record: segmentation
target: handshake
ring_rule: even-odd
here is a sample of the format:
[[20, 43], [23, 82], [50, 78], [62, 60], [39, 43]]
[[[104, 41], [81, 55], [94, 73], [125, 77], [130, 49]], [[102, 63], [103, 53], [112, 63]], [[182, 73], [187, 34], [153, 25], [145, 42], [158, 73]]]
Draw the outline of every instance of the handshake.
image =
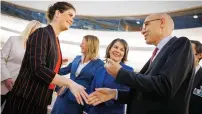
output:
[[[95, 91], [89, 95], [87, 94], [85, 90], [86, 88], [79, 84], [71, 80], [69, 80], [69, 82], [68, 86], [67, 86], [75, 97], [75, 98], [78, 103], [79, 104], [84, 105], [83, 100], [87, 103], [86, 104], [92, 105], [94, 106], [107, 101], [113, 99], [115, 99], [117, 92], [116, 94], [116, 89], [105, 88], [101, 88], [95, 89]], [[116, 78], [117, 74], [121, 67], [121, 65], [113, 60], [108, 58], [106, 61], [106, 64], [104, 66], [107, 72], [112, 76]], [[61, 94], [64, 90], [65, 87], [63, 87], [59, 90], [58, 94]]]
[[88, 96], [88, 100], [87, 104], [95, 106], [99, 104], [107, 101], [113, 99], [115, 100], [116, 98], [117, 91], [116, 89], [104, 88], [96, 88], [98, 89], [94, 89], [96, 90]]
[[[74, 87], [75, 86], [73, 86], [69, 88], [71, 92], [72, 92], [75, 97], [77, 102], [78, 102], [78, 104], [84, 105], [83, 100], [87, 103], [86, 104], [92, 105], [95, 106], [101, 103], [105, 102], [109, 100], [117, 98], [116, 97], [116, 93], [117, 95], [116, 89], [104, 88], [100, 88], [94, 89], [96, 90], [89, 95], [86, 93], [84, 89], [85, 89], [84, 87], [78, 84], [78, 85], [76, 83], [75, 83], [77, 87], [78, 88], [70, 89]], [[63, 90], [64, 92], [65, 87], [62, 87], [58, 92], [59, 96], [62, 92]], [[80, 86], [81, 87], [79, 91], [79, 89], [78, 86]]]

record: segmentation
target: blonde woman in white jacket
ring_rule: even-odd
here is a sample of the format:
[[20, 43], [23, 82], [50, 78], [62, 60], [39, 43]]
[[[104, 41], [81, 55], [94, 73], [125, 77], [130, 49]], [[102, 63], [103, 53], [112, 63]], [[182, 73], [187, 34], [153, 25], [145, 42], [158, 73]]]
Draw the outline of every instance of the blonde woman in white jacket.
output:
[[1, 106], [7, 98], [9, 94], [9, 92], [12, 88], [17, 77], [20, 69], [22, 60], [24, 56], [26, 46], [26, 42], [29, 37], [34, 31], [40, 27], [41, 27], [41, 23], [39, 21], [33, 20], [28, 24], [22, 33], [18, 36], [11, 36], [3, 47], [1, 51]]

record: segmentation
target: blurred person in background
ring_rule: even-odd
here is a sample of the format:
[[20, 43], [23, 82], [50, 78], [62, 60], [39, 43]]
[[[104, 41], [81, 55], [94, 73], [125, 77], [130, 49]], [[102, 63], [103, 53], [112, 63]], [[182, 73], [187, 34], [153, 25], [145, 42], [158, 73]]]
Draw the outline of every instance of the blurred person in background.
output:
[[[63, 68], [61, 68], [59, 74], [62, 75], [66, 75], [70, 73], [70, 79], [86, 88], [86, 92], [89, 93], [92, 82], [92, 81], [94, 78], [95, 73], [97, 69], [104, 65], [103, 61], [97, 58], [98, 57], [99, 47], [99, 40], [96, 36], [90, 35], [86, 35], [85, 37], [84, 35], [82, 42], [80, 46], [82, 55], [80, 56], [81, 55], [76, 56], [72, 62], [67, 66]], [[78, 104], [79, 97], [81, 99], [83, 98], [81, 98], [83, 95], [75, 97], [71, 91], [71, 90], [65, 87], [63, 87], [58, 91], [59, 95], [57, 97], [51, 113], [54, 114], [83, 114], [83, 112], [87, 106], [86, 107], [87, 104], [83, 102], [80, 103], [82, 104]], [[87, 101], [87, 96], [86, 99]]]
[[[56, 3], [48, 7], [47, 16], [50, 23], [45, 27], [37, 29], [33, 34], [29, 36], [26, 45], [25, 55], [22, 62], [21, 68], [19, 74], [11, 91], [11, 93], [8, 98], [3, 111], [2, 114], [47, 114], [47, 105], [51, 104], [53, 91], [55, 89], [55, 85], [64, 86], [69, 87], [74, 96], [80, 96], [81, 94], [88, 97], [84, 87], [65, 77], [59, 75], [58, 73], [62, 63], [62, 56], [60, 48], [60, 45], [58, 37], [60, 33], [64, 31], [69, 29], [69, 27], [73, 24], [73, 20], [75, 16], [76, 11], [73, 5], [67, 2], [56, 2]], [[82, 99], [79, 99], [78, 103], [82, 102]]]
[[[118, 39], [114, 39], [108, 46], [106, 50], [106, 53], [105, 58], [109, 58], [115, 61], [121, 65], [124, 69], [131, 71], [133, 71], [133, 68], [125, 64], [127, 60], [129, 49], [128, 44], [124, 39], [116, 38]], [[126, 90], [124, 91], [129, 91], [129, 89], [127, 86], [116, 83], [115, 78], [110, 75], [106, 70], [103, 64], [103, 66], [96, 71], [95, 76], [95, 77], [91, 86], [91, 91], [93, 92], [97, 88], [107, 87], [108, 88]], [[117, 102], [114, 102], [114, 100], [110, 100], [110, 101], [105, 102], [96, 106], [90, 106], [88, 114], [124, 114], [125, 110], [125, 105]]]
[[41, 27], [41, 23], [38, 21], [34, 20], [30, 22], [19, 36], [11, 36], [3, 47], [1, 51], [1, 105], [3, 104], [6, 99], [7, 99], [9, 94], [13, 87], [15, 81], [18, 75], [24, 55], [26, 47], [26, 43], [29, 37], [34, 31], [40, 27]]
[[202, 69], [200, 65], [199, 64], [199, 63], [202, 58], [202, 45], [199, 41], [191, 40], [192, 48], [194, 53], [195, 63], [195, 78], [193, 86], [193, 92], [191, 93], [191, 97], [189, 107], [189, 114], [202, 114]]

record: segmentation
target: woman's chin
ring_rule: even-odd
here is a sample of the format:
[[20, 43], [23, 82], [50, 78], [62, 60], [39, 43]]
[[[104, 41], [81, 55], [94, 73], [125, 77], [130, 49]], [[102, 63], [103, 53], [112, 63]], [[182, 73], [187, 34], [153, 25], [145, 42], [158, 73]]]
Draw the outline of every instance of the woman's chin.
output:
[[112, 60], [116, 62], [120, 62], [120, 60], [114, 59], [112, 57]]

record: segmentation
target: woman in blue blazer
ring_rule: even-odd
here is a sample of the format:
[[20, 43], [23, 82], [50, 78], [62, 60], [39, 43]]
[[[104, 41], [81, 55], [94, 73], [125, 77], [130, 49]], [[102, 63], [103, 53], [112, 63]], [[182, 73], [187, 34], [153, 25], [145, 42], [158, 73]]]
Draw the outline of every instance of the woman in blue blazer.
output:
[[[69, 73], [70, 73], [70, 79], [74, 81], [76, 83], [81, 85], [86, 88], [86, 92], [89, 93], [92, 82], [94, 78], [95, 71], [105, 64], [104, 63], [102, 60], [98, 59], [97, 59], [99, 48], [99, 41], [97, 37], [92, 35], [87, 35], [86, 37], [85, 35], [80, 46], [81, 48], [81, 53], [84, 55], [80, 56], [76, 56], [76, 58], [66, 67], [60, 69], [60, 75], [65, 75]], [[62, 88], [58, 91], [59, 93], [59, 95], [57, 97], [51, 113], [52, 114], [83, 114], [83, 111], [87, 103], [81, 102], [81, 104], [78, 104], [78, 98], [76, 98], [72, 92], [67, 88]], [[78, 97], [82, 98], [84, 95]]]
[[[129, 49], [127, 42], [123, 39], [121, 39], [117, 38], [111, 42], [107, 48], [106, 53], [106, 58], [109, 58], [117, 62], [119, 62], [122, 67], [128, 70], [133, 71], [133, 68], [129, 66], [124, 64], [127, 60], [128, 53]], [[91, 86], [91, 90], [92, 92], [95, 91], [95, 88], [103, 88], [103, 87], [115, 89], [121, 89], [127, 91], [129, 91], [129, 88], [123, 85], [118, 84], [115, 82], [115, 78], [108, 74], [104, 66], [96, 70], [95, 77]], [[88, 114], [124, 114], [125, 109], [125, 105], [114, 102], [114, 100], [111, 100], [96, 106], [90, 106]]]

